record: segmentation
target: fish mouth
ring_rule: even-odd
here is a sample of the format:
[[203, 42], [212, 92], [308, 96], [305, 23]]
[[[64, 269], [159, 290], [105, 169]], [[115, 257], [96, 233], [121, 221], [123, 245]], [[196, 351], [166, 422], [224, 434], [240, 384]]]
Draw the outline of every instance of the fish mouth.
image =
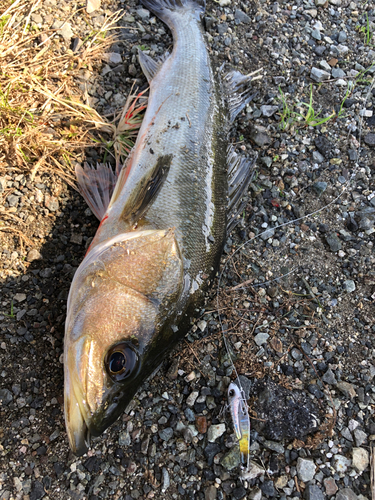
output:
[[81, 406], [82, 398], [77, 398], [74, 392], [68, 397], [66, 397], [65, 406], [65, 418], [66, 428], [71, 448], [75, 455], [80, 456], [87, 452], [90, 446], [90, 439], [91, 435], [86, 415]]

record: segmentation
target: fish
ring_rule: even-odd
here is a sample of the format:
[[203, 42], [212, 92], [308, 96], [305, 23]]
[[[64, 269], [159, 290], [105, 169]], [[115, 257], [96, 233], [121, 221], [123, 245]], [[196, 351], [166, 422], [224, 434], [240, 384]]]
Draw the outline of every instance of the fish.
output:
[[72, 451], [79, 456], [89, 450], [91, 438], [100, 436], [123, 412], [142, 384], [164, 360], [166, 355], [189, 330], [191, 318], [204, 293], [212, 283], [219, 264], [227, 231], [234, 227], [244, 205], [243, 196], [251, 181], [254, 160], [239, 156], [229, 144], [228, 135], [231, 124], [253, 97], [250, 83], [257, 78], [234, 70], [222, 76], [213, 70], [206, 44], [202, 16], [205, 11], [205, 0], [142, 0], [143, 5], [165, 23], [173, 33], [173, 50], [156, 59], [139, 50], [139, 62], [150, 86], [147, 109], [134, 146], [120, 172], [114, 171], [108, 164], [76, 166], [77, 181], [81, 192], [93, 212], [101, 222], [84, 258], [74, 276], [68, 296], [64, 346], [64, 405], [66, 429]]
[[249, 470], [250, 458], [249, 452], [250, 444], [250, 422], [247, 404], [244, 392], [236, 383], [231, 382], [228, 388], [228, 400], [234, 429], [238, 442], [239, 440], [240, 454], [241, 461], [247, 471]]

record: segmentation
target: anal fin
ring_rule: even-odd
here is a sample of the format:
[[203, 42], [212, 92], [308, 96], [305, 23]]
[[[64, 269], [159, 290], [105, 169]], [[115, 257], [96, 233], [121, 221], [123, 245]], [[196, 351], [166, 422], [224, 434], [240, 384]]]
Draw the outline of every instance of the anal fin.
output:
[[238, 155], [234, 150], [233, 146], [229, 146], [227, 162], [228, 166], [228, 218], [227, 231], [228, 233], [233, 230], [240, 220], [238, 216], [242, 211], [246, 205], [246, 201], [243, 201], [242, 199], [253, 177], [254, 171], [254, 166], [257, 156], [253, 159], [249, 159]]
[[248, 75], [244, 75], [238, 71], [230, 71], [224, 78], [224, 84], [226, 91], [230, 117], [232, 123], [236, 117], [255, 96], [256, 96], [257, 92], [251, 94], [251, 88], [246, 88], [250, 82], [254, 81], [261, 78], [261, 75], [254, 76], [262, 70], [261, 68], [256, 71]]
[[76, 165], [75, 170], [80, 191], [92, 211], [99, 220], [102, 220], [106, 212], [115, 186], [117, 181], [117, 175], [113, 172], [112, 167], [108, 164], [97, 164], [96, 168], [86, 162], [83, 167]]

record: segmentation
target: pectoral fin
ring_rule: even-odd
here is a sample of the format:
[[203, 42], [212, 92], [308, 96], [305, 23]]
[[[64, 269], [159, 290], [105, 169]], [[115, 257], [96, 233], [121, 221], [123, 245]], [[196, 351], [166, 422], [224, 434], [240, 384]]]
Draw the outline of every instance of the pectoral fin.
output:
[[233, 146], [228, 147], [228, 157], [227, 161], [228, 169], [228, 220], [227, 229], [228, 233], [233, 230], [240, 220], [238, 216], [243, 210], [247, 202], [242, 199], [254, 175], [254, 166], [257, 156], [253, 159], [249, 159], [238, 155], [234, 150]]
[[254, 76], [262, 70], [260, 69], [248, 75], [244, 75], [238, 71], [230, 71], [224, 78], [224, 85], [226, 90], [229, 109], [230, 119], [233, 122], [237, 116], [254, 97], [256, 96], [257, 92], [251, 94], [251, 87], [246, 88], [250, 83], [250, 82], [261, 78], [261, 75]]
[[126, 200], [122, 213], [122, 218], [133, 225], [139, 220], [150, 205], [161, 188], [168, 174], [170, 166], [174, 155], [170, 154], [168, 155], [164, 155], [159, 157], [153, 168], [148, 171], [147, 175], [142, 178], [129, 194]]
[[142, 70], [148, 81], [150, 83], [166, 60], [170, 56], [169, 52], [167, 52], [162, 56], [156, 59], [154, 59], [148, 55], [143, 52], [139, 47], [138, 50], [138, 57]]

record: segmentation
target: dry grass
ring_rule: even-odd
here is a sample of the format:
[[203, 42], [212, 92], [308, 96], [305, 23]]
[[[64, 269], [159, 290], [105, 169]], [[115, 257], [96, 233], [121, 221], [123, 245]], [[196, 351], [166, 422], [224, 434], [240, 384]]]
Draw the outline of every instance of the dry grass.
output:
[[[36, 31], [30, 21], [32, 13], [40, 6], [41, 0], [7, 0], [0, 6], [0, 176], [6, 173], [27, 174], [32, 182], [36, 174], [49, 173], [57, 174], [66, 182], [76, 189], [74, 170], [75, 163], [84, 161], [86, 147], [99, 147], [106, 159], [108, 154], [114, 157], [117, 167], [123, 163], [134, 141], [141, 123], [146, 100], [141, 94], [134, 96], [130, 95], [123, 109], [113, 116], [102, 116], [91, 106], [87, 90], [82, 90], [83, 74], [100, 68], [103, 54], [116, 39], [112, 34], [121, 16], [119, 12], [107, 17], [102, 27], [90, 33], [76, 52], [69, 49], [63, 50], [61, 40], [56, 36], [57, 30]], [[9, 228], [24, 224], [12, 211], [3, 207], [0, 216]], [[75, 11], [67, 17], [66, 22], [79, 11]], [[0, 206], [5, 201], [0, 199]]]

